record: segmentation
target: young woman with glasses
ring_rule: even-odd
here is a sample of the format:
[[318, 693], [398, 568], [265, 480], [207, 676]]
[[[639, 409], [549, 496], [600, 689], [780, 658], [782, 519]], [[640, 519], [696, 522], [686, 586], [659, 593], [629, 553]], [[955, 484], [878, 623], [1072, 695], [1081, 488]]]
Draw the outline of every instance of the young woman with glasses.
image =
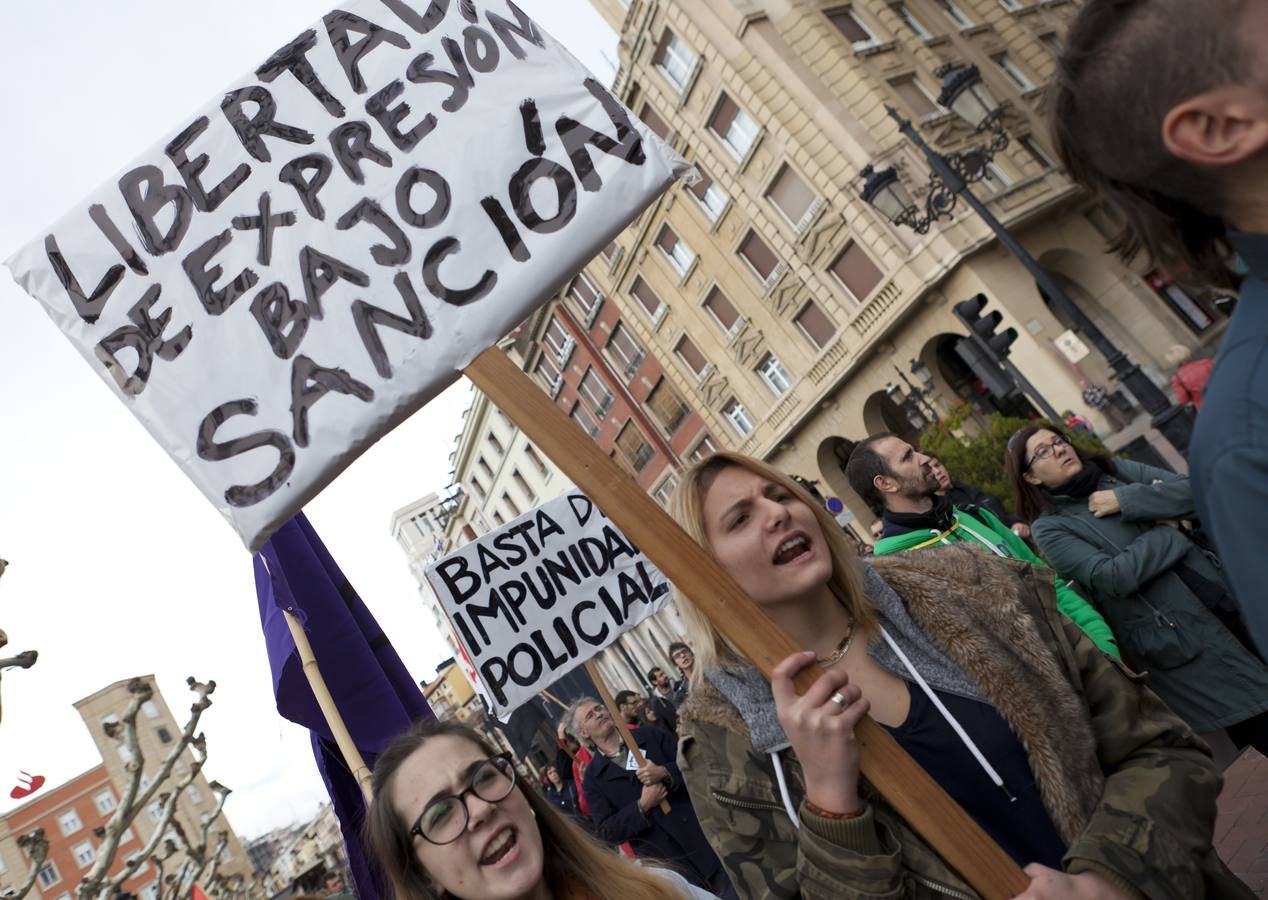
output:
[[1064, 433], [1048, 425], [1029, 425], [1014, 434], [1007, 445], [1006, 466], [1018, 513], [1031, 523], [1033, 541], [1061, 576], [1076, 581], [1097, 606], [1116, 635], [1125, 663], [1148, 672], [1150, 687], [1199, 734], [1225, 730], [1239, 748], [1249, 745], [1268, 753], [1268, 669], [1254, 651], [1222, 576], [1219, 557], [1193, 542], [1177, 522], [1195, 514], [1189, 478], [1128, 460], [1085, 454], [1074, 447]]
[[609, 897], [633, 900], [717, 900], [668, 870], [642, 868], [596, 842], [518, 778], [508, 754], [498, 754], [470, 728], [455, 722], [423, 721], [395, 740], [376, 762], [372, 782], [373, 799], [365, 823], [365, 844], [394, 900], [428, 900], [445, 897], [490, 900], [596, 900]]

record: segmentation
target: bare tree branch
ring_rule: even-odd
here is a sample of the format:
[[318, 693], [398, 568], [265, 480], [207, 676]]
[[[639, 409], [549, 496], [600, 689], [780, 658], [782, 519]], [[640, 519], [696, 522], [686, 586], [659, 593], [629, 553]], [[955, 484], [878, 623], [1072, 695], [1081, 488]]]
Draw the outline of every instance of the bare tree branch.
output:
[[[9, 657], [0, 659], [0, 673], [7, 669], [14, 668], [28, 669], [35, 664], [38, 658], [38, 651], [29, 650]], [[8, 645], [7, 633], [0, 629], [0, 648]], [[8, 564], [6, 560], [0, 559], [0, 577], [4, 574]], [[0, 715], [2, 715], [2, 709], [0, 709]]]
[[[195, 733], [202, 714], [211, 704], [210, 694], [215, 691], [215, 682], [200, 683], [191, 677], [186, 681], [197, 697], [190, 709], [190, 716], [180, 736], [165, 758], [148, 787], [141, 788], [145, 760], [139, 746], [136, 720], [141, 708], [153, 695], [153, 688], [142, 679], [135, 679], [127, 686], [132, 697], [119, 721], [105, 725], [107, 735], [117, 740], [126, 748], [128, 780], [121, 803], [106, 825], [96, 861], [77, 889], [78, 900], [107, 900], [116, 888], [133, 875], [155, 853], [171, 823], [180, 794], [190, 785], [201, 770], [206, 758], [205, 735]], [[151, 838], [139, 852], [130, 857], [121, 871], [111, 878], [107, 874], [115, 861], [121, 836], [141, 811], [149, 806], [162, 786], [171, 779], [174, 767], [188, 747], [195, 759], [186, 775], [176, 781], [174, 788], [159, 795], [160, 812]]]
[[[31, 867], [26, 880], [20, 887], [5, 892], [2, 896], [8, 900], [18, 900], [25, 897], [32, 889], [40, 871], [46, 861], [49, 849], [49, 843], [42, 828], [38, 828], [18, 837], [16, 841], [18, 847], [25, 851], [31, 862]], [[0, 573], [2, 573], [4, 561], [0, 559]]]

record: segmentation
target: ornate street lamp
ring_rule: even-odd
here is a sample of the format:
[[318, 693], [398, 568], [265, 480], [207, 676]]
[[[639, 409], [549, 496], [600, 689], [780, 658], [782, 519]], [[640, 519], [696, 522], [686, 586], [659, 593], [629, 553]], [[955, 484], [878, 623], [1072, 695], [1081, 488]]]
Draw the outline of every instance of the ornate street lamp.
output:
[[878, 171], [870, 163], [863, 171], [862, 199], [896, 226], [908, 226], [921, 235], [928, 232], [934, 221], [951, 215], [960, 196], [984, 220], [999, 240], [1031, 274], [1042, 293], [1102, 354], [1120, 382], [1152, 417], [1152, 423], [1182, 454], [1187, 448], [1192, 428], [1192, 415], [1183, 407], [1174, 406], [1165, 394], [1095, 325], [1050, 274], [1024, 248], [968, 186], [986, 177], [993, 157], [1008, 146], [1009, 138], [1003, 127], [1003, 109], [984, 84], [976, 66], [940, 68], [944, 83], [937, 102], [953, 111], [977, 135], [989, 134], [989, 144], [943, 155], [932, 149], [908, 120], [887, 104], [886, 110], [904, 136], [921, 151], [932, 169], [923, 212], [902, 183], [893, 167]]
[[927, 391], [932, 388], [934, 378], [933, 374], [930, 370], [922, 361], [913, 358], [910, 362], [910, 372], [918, 381], [922, 389]]

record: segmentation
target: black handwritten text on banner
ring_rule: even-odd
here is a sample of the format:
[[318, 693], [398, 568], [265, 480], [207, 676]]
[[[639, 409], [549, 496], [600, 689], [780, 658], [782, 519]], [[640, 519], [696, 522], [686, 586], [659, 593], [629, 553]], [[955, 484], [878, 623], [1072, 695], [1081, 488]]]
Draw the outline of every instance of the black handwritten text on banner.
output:
[[428, 567], [427, 576], [449, 618], [495, 715], [506, 715], [543, 688], [597, 653], [626, 631], [666, 605], [671, 589], [659, 571], [582, 493], [574, 490], [477, 539]]
[[474, 357], [516, 326], [686, 169], [684, 164], [510, 0], [351, 0], [291, 41], [7, 261], [12, 272], [253, 550], [367, 447], [451, 383]]

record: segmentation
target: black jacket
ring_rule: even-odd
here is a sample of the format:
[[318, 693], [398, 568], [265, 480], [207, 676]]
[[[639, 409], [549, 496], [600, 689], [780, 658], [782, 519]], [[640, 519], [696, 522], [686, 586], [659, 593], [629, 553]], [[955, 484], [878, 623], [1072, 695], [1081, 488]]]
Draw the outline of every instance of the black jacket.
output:
[[700, 827], [676, 761], [677, 743], [671, 731], [653, 726], [640, 726], [632, 730], [633, 738], [649, 761], [666, 768], [669, 774], [668, 815], [657, 806], [645, 814], [637, 808], [642, 786], [633, 773], [619, 766], [598, 751], [584, 774], [583, 789], [598, 837], [611, 843], [630, 842], [636, 856], [664, 861], [693, 883], [723, 897], [735, 896], [721, 864]]

